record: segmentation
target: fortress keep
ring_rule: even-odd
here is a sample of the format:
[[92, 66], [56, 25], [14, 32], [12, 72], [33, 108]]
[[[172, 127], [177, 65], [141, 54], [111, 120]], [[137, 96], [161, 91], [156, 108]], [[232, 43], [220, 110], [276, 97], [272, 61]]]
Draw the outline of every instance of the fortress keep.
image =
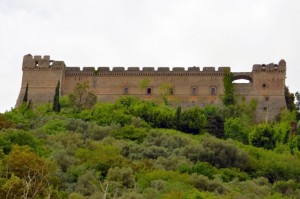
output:
[[[60, 89], [61, 95], [67, 95], [71, 93], [77, 83], [88, 82], [92, 91], [97, 97], [99, 101], [114, 101], [119, 97], [125, 95], [136, 96], [145, 99], [157, 101], [161, 100], [162, 91], [163, 85], [167, 85], [170, 92], [167, 97], [171, 104], [186, 106], [203, 106], [209, 104], [214, 104], [218, 105], [222, 104], [221, 97], [224, 93], [223, 79], [226, 69], [230, 71], [230, 67], [219, 67], [217, 70], [213, 67], [203, 67], [201, 71], [199, 67], [189, 67], [187, 70], [182, 67], [175, 67], [171, 69], [167, 67], [159, 67], [156, 71], [154, 67], [145, 67], [141, 69], [138, 67], [130, 67], [126, 69], [123, 67], [114, 67], [111, 71], [109, 67], [83, 67], [82, 71], [79, 67], [67, 67], [63, 61], [55, 61], [50, 59], [50, 56], [33, 56], [29, 54], [24, 56], [22, 68], [23, 73], [21, 89], [17, 100], [16, 107], [21, 104], [28, 83], [28, 97], [34, 104], [39, 103], [52, 102], [55, 92], [56, 85], [60, 80]], [[234, 76], [234, 80], [244, 79], [249, 81], [249, 83], [236, 83], [236, 94], [248, 101], [255, 98], [258, 104], [257, 109], [258, 120], [271, 119], [275, 117], [279, 112], [281, 108], [286, 107], [284, 95], [286, 68], [286, 62], [282, 60], [277, 64], [257, 64], [253, 65], [252, 72], [233, 72]], [[142, 87], [140, 86], [143, 81], [148, 83]]]

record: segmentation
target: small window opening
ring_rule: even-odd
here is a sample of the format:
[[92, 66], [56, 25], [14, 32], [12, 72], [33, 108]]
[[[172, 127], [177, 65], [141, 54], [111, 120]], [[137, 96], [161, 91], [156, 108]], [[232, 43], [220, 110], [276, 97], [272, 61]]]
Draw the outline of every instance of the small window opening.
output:
[[266, 86], [265, 82], [262, 86], [264, 89]]
[[35, 65], [36, 67], [39, 66], [38, 61], [35, 61]]
[[172, 87], [171, 89], [170, 87], [169, 92], [170, 95], [174, 95], [174, 91]]
[[264, 107], [263, 110], [266, 111], [267, 111], [267, 107]]
[[211, 87], [211, 93], [210, 91], [211, 95], [216, 95], [216, 88], [215, 87]]
[[124, 87], [123, 90], [123, 94], [128, 94], [129, 89], [127, 88], [129, 87]]
[[152, 93], [152, 89], [151, 88], [147, 88], [147, 92], [146, 90], [147, 95], [150, 95]]
[[269, 97], [265, 97], [265, 101], [269, 101]]
[[192, 95], [197, 95], [197, 88], [196, 87], [192, 87]]

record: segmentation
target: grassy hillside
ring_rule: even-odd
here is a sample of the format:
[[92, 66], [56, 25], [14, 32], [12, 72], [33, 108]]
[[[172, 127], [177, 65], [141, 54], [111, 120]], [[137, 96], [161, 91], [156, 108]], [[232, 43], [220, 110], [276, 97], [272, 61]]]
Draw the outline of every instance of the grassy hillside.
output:
[[131, 97], [123, 97], [114, 103], [98, 103], [93, 106], [77, 106], [67, 97], [60, 100], [60, 112], [52, 112], [52, 103], [33, 107], [25, 105], [0, 115], [0, 198], [67, 198], [72, 199], [91, 198], [147, 198], [151, 199], [158, 198], [275, 198], [300, 198], [300, 130], [297, 126], [296, 113], [284, 109], [275, 122], [259, 124], [255, 123], [255, 101], [248, 105], [242, 102], [238, 104], [222, 107], [209, 106], [202, 108], [193, 107], [186, 109], [165, 106]]

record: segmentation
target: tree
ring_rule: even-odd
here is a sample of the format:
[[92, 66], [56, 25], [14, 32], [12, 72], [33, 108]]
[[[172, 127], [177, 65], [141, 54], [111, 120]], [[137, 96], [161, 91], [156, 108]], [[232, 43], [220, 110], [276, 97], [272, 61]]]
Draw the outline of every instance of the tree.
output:
[[60, 105], [59, 98], [60, 94], [59, 93], [60, 85], [60, 81], [58, 81], [55, 91], [55, 93], [54, 97], [52, 110], [56, 112], [60, 112], [61, 107]]
[[71, 105], [81, 111], [82, 110], [91, 108], [96, 103], [97, 99], [96, 95], [91, 92], [87, 81], [82, 83], [77, 83], [73, 91], [74, 92], [69, 95]]
[[298, 112], [300, 109], [300, 93], [298, 92], [296, 92], [295, 95], [297, 102], [296, 101], [296, 105]]
[[[9, 173], [13, 178], [14, 174], [17, 177], [15, 181], [19, 183], [15, 184], [17, 185], [19, 190], [22, 190], [22, 198], [44, 198], [46, 197], [51, 198], [52, 193], [53, 189], [53, 185], [52, 181], [55, 168], [53, 164], [40, 157], [34, 153], [30, 151], [30, 148], [26, 146], [22, 146], [14, 145], [10, 153], [7, 158], [7, 168]], [[14, 198], [18, 197], [19, 193], [14, 193], [10, 192], [11, 197], [7, 198]]]
[[163, 83], [159, 86], [159, 93], [163, 100], [165, 105], [168, 105], [168, 97], [173, 94], [173, 85], [170, 83], [165, 83], [167, 82]]
[[224, 91], [223, 102], [225, 106], [234, 105], [235, 103], [235, 99], [234, 94], [235, 88], [233, 83], [233, 73], [231, 72], [227, 69], [225, 72], [223, 81], [224, 85]]
[[28, 98], [28, 83], [27, 83], [24, 96], [23, 99], [23, 103], [27, 104]]
[[249, 135], [249, 142], [254, 146], [258, 147], [262, 147], [266, 149], [271, 149], [275, 148], [276, 142], [275, 138], [274, 137], [275, 132], [273, 127], [269, 125], [265, 124], [260, 124], [262, 125], [258, 125]]
[[300, 93], [298, 92], [295, 93], [296, 101], [296, 108], [298, 112], [297, 113], [297, 119], [300, 120]]
[[139, 83], [139, 86], [142, 91], [146, 89], [151, 83], [151, 80], [147, 78], [142, 79]]
[[181, 113], [182, 109], [181, 106], [178, 106], [176, 109], [175, 118], [176, 126], [178, 127], [180, 123]]
[[234, 117], [230, 118], [229, 118], [225, 121], [224, 128], [225, 137], [240, 141], [244, 143], [247, 143], [248, 141], [247, 133], [245, 129], [245, 125], [241, 118], [237, 117], [233, 118]]
[[205, 116], [202, 110], [196, 107], [193, 108], [189, 109], [188, 109], [182, 112], [180, 118], [180, 123], [178, 129], [184, 132], [190, 133], [193, 134], [198, 134], [202, 132], [203, 132], [205, 126], [207, 121]]
[[290, 93], [289, 89], [286, 85], [285, 88], [285, 99], [287, 107], [290, 111], [296, 110], [296, 106], [294, 102], [295, 100], [295, 95], [292, 93]]

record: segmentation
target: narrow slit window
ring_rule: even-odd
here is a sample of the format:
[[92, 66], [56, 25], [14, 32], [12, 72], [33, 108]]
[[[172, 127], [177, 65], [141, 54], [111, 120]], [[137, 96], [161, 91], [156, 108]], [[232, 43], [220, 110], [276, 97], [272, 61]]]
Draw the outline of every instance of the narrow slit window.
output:
[[197, 95], [197, 87], [192, 87], [192, 95]]
[[146, 93], [147, 95], [151, 95], [152, 91], [152, 89], [151, 88], [147, 88]]
[[215, 87], [211, 87], [211, 88], [210, 92], [211, 90], [210, 94], [212, 95], [216, 95], [216, 88]]
[[264, 88], [266, 88], [266, 84], [265, 83], [261, 86]]
[[128, 94], [129, 92], [129, 91], [128, 87], [124, 87], [123, 90], [123, 94]]

